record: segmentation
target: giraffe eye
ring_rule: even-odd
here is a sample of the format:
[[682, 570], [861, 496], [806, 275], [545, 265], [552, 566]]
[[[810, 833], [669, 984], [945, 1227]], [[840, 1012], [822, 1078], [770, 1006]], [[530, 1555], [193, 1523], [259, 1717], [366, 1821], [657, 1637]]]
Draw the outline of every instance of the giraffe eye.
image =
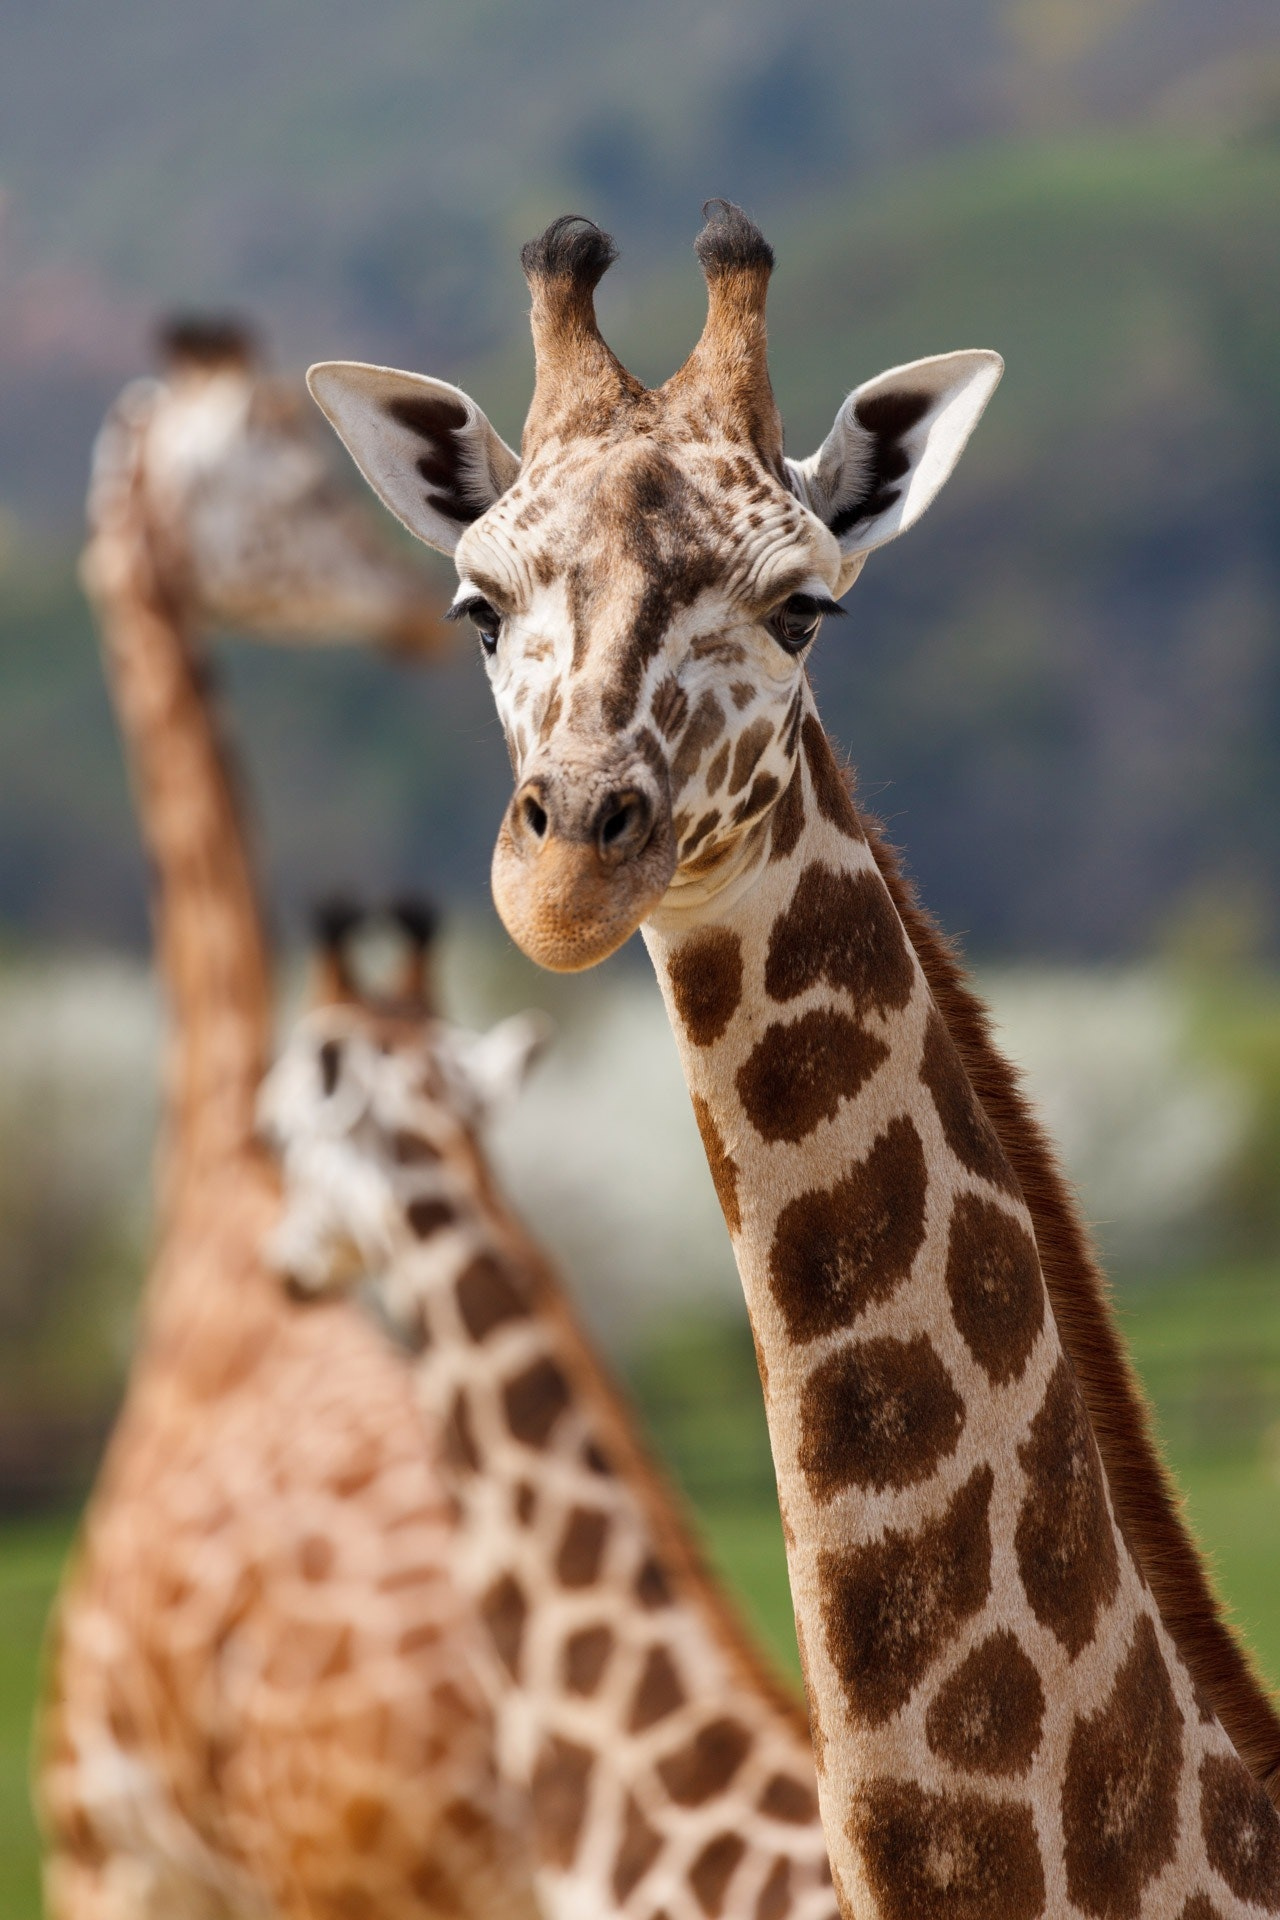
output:
[[787, 652], [798, 655], [815, 637], [824, 616], [829, 613], [840, 614], [843, 610], [834, 601], [813, 594], [798, 593], [790, 595], [769, 617], [766, 623], [771, 634]]
[[453, 605], [445, 617], [450, 620], [468, 619], [477, 632], [482, 650], [486, 657], [493, 657], [498, 645], [502, 616], [487, 600], [477, 594]]

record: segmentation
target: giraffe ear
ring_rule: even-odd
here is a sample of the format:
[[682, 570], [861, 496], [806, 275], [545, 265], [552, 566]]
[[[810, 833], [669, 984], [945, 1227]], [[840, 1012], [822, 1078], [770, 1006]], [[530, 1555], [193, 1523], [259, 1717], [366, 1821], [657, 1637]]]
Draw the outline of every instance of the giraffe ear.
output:
[[949, 476], [1003, 373], [1002, 357], [988, 350], [969, 350], [933, 357], [891, 369], [858, 387], [844, 402], [823, 445], [804, 462], [786, 462], [792, 490], [831, 530], [855, 573], [867, 553], [898, 536], [918, 520]]
[[544, 1015], [531, 1011], [508, 1017], [482, 1035], [454, 1035], [459, 1047], [459, 1065], [483, 1121], [489, 1119], [517, 1097], [532, 1067], [549, 1046], [553, 1030], [551, 1021]]
[[352, 362], [328, 362], [311, 366], [307, 376], [309, 389], [378, 496], [418, 538], [439, 551], [452, 554], [465, 528], [482, 515], [512, 483], [519, 468], [519, 457], [503, 442], [474, 401], [456, 386], [421, 375]]

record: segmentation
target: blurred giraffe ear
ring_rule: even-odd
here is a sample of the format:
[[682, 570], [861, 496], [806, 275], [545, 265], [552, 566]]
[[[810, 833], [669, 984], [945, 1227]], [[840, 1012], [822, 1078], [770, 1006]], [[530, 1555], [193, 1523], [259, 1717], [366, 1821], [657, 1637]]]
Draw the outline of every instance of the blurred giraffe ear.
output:
[[791, 488], [832, 531], [855, 573], [867, 553], [898, 536], [918, 520], [948, 478], [1003, 373], [1003, 360], [991, 350], [970, 350], [925, 359], [886, 371], [858, 388], [845, 400], [822, 447], [802, 463], [786, 461]]
[[307, 376], [309, 389], [378, 496], [419, 539], [441, 552], [452, 553], [465, 528], [482, 515], [512, 483], [519, 468], [519, 458], [497, 434], [480, 408], [460, 388], [421, 375], [352, 362], [328, 362], [311, 366]]

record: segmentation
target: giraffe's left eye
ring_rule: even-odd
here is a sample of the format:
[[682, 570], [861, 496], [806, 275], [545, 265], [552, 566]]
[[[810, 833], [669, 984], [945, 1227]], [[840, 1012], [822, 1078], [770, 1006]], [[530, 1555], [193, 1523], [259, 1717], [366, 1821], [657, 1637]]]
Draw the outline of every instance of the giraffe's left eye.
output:
[[826, 598], [804, 593], [797, 593], [788, 597], [769, 617], [766, 623], [771, 634], [788, 653], [799, 654], [815, 637], [824, 616], [829, 613], [840, 614], [842, 610], [837, 603]]

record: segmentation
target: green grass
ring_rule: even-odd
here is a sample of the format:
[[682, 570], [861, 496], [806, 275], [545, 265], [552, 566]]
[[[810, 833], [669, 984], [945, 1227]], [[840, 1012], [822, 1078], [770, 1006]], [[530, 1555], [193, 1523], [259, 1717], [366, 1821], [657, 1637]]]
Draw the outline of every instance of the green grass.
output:
[[66, 1517], [8, 1523], [0, 1529], [0, 1914], [7, 1920], [36, 1920], [40, 1913], [38, 1858], [29, 1798], [28, 1771], [32, 1718], [38, 1682], [39, 1658], [44, 1625], [62, 1563], [71, 1540], [74, 1522]]
[[[1163, 1442], [1187, 1501], [1188, 1513], [1239, 1625], [1272, 1685], [1280, 1681], [1280, 1264], [1205, 1274], [1120, 1293], [1125, 1331], [1156, 1406]], [[675, 1328], [632, 1366], [631, 1385], [651, 1430], [695, 1511], [709, 1557], [738, 1593], [750, 1621], [784, 1673], [797, 1676], [798, 1666], [768, 1447], [751, 1344], [741, 1327], [706, 1323]], [[62, 1518], [0, 1526], [0, 1915], [5, 1920], [39, 1920], [37, 1857], [27, 1791], [27, 1764], [42, 1628], [73, 1522]]]

